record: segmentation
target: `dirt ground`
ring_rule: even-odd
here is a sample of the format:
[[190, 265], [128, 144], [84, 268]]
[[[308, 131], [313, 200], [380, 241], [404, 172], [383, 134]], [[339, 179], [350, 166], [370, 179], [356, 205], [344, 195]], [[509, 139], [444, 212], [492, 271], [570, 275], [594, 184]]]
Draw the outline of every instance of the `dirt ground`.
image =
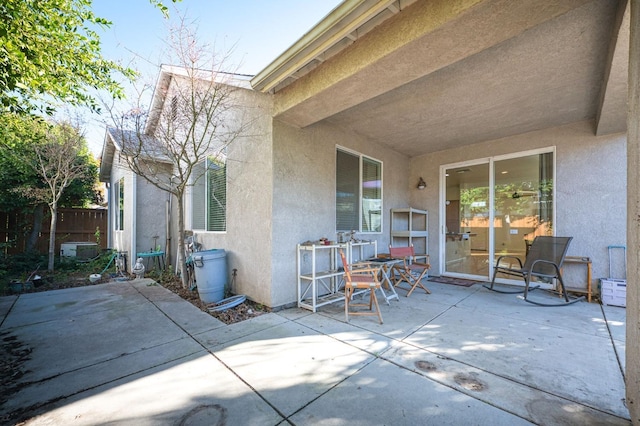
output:
[[262, 314], [269, 311], [265, 306], [247, 300], [235, 307], [219, 312], [213, 311], [209, 311], [206, 304], [200, 300], [197, 290], [192, 291], [183, 288], [180, 281], [176, 279], [168, 282], [160, 282], [161, 285], [170, 290], [191, 303], [203, 311], [208, 313], [226, 324], [230, 324], [242, 321]]

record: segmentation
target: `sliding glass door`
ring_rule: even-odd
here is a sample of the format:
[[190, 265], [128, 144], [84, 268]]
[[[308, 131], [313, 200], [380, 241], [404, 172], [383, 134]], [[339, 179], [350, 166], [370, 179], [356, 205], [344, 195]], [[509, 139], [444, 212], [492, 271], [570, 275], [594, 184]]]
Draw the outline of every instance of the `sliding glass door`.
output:
[[442, 168], [444, 206], [443, 211], [444, 232], [441, 239], [442, 269], [443, 274], [466, 276], [482, 279], [489, 279], [496, 259], [501, 255], [515, 256], [524, 261], [528, 245], [537, 235], [553, 235], [554, 155], [552, 150], [530, 152], [509, 156], [495, 157], [476, 162], [447, 165]]
[[446, 194], [445, 207], [445, 234], [444, 238], [445, 268], [445, 273], [486, 276], [488, 272], [490, 203], [490, 162], [458, 165], [445, 169]]

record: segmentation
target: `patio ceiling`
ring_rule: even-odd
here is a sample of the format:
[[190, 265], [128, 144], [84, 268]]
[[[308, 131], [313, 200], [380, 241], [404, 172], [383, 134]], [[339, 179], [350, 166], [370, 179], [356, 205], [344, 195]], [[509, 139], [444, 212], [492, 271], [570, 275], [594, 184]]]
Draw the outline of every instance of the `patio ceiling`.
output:
[[[550, 1], [517, 2], [501, 0], [430, 0], [417, 2], [387, 1], [346, 1], [315, 28], [331, 28], [336, 42], [323, 44], [328, 52], [321, 61], [306, 58], [319, 57], [318, 44], [311, 39], [315, 29], [266, 69], [251, 82], [256, 89], [275, 93], [276, 118], [297, 127], [305, 127], [324, 121], [347, 129], [410, 156], [414, 156], [583, 120], [594, 120], [594, 134], [626, 132], [626, 110], [629, 26], [627, 1]], [[359, 31], [353, 22], [366, 27], [367, 31]]]

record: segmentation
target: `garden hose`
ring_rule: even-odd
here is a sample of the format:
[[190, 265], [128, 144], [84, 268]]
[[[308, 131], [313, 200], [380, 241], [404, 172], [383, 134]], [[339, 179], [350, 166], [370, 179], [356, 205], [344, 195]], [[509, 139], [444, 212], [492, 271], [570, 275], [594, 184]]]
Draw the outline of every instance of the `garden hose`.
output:
[[119, 253], [115, 252], [114, 252], [111, 257], [107, 265], [102, 271], [100, 274], [101, 275], [103, 275], [110, 266], [117, 255]]

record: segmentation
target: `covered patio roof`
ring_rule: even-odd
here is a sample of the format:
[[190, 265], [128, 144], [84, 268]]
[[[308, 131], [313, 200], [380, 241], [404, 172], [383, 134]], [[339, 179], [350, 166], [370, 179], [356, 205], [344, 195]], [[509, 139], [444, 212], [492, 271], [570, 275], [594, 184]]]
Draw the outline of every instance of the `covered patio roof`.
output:
[[255, 89], [275, 94], [275, 118], [297, 127], [305, 127], [326, 120], [410, 156], [414, 156], [579, 121], [594, 120], [594, 135], [626, 132], [629, 13], [627, 1], [590, 0], [518, 2], [499, 0], [368, 1], [345, 1], [251, 81]]

